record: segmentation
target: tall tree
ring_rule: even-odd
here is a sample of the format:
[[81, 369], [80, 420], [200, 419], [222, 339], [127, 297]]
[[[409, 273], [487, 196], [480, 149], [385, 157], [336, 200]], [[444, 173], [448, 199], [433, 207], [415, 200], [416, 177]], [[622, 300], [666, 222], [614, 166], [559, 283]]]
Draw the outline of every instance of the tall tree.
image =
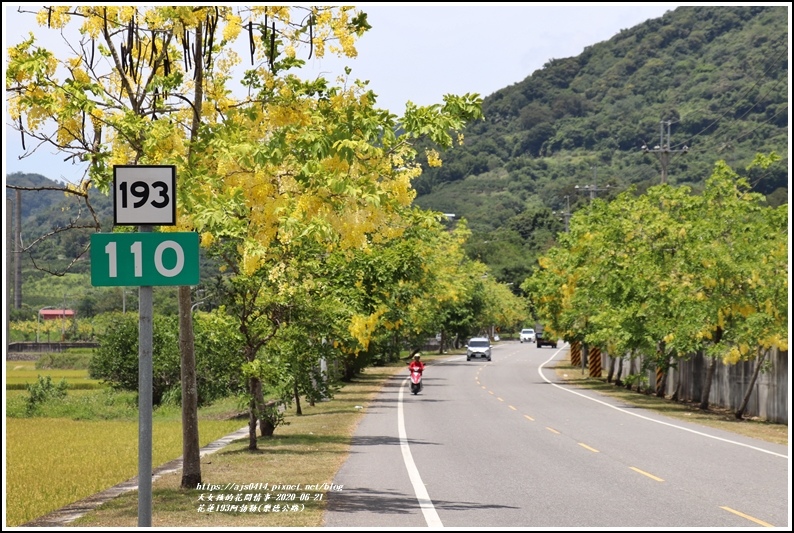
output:
[[[346, 87], [334, 87], [324, 80], [304, 81], [293, 75], [274, 76], [271, 71], [262, 70], [247, 81], [252, 101], [226, 111], [223, 128], [208, 128], [200, 148], [206, 159], [190, 169], [203, 179], [200, 185], [185, 195], [184, 201], [202, 207], [191, 210], [191, 226], [199, 231], [205, 244], [216, 242], [225, 249], [226, 266], [237, 275], [261, 281], [239, 296], [249, 303], [266, 294], [273, 313], [258, 317], [270, 324], [250, 339], [248, 359], [253, 364], [258, 352], [288, 319], [284, 309], [296, 294], [308, 294], [315, 279], [302, 268], [316, 263], [318, 255], [340, 251], [372, 250], [377, 244], [401, 237], [415, 217], [410, 207], [415, 194], [410, 180], [422, 172], [415, 143], [425, 137], [442, 149], [452, 145], [455, 133], [468, 122], [481, 116], [478, 95], [446, 96], [444, 104], [420, 107], [408, 104], [402, 119], [376, 107], [375, 95], [357, 80]], [[251, 426], [249, 448], [256, 448], [254, 422], [263, 400], [252, 400]], [[251, 391], [260, 394], [260, 378], [250, 372]], [[426, 153], [431, 163], [439, 162], [438, 152], [430, 148]], [[425, 212], [418, 220], [433, 217]]]
[[[175, 164], [180, 169], [179, 210], [182, 220], [197, 205], [185, 200], [202, 177], [190, 171], [197, 155], [195, 148], [205, 126], [223, 126], [224, 112], [251, 99], [233, 95], [231, 89], [239, 57], [232, 45], [236, 41], [246, 40], [252, 64], [276, 70], [278, 60], [300, 64], [294, 56], [295, 47], [306, 42], [312, 54], [322, 58], [327, 43], [335, 39], [341, 44], [328, 47], [332, 52], [355, 56], [354, 40], [369, 28], [365, 15], [349, 7], [219, 6], [163, 6], [144, 8], [133, 6], [49, 6], [35, 13], [38, 23], [62, 35], [65, 44], [55, 52], [38, 46], [34, 35], [9, 49], [6, 81], [9, 114], [21, 135], [23, 147], [32, 144], [31, 153], [43, 145], [53, 147], [70, 159], [89, 163], [87, 173], [80, 184], [67, 186], [70, 191], [87, 199], [92, 188], [107, 193], [115, 164]], [[200, 480], [194, 356], [189, 287], [180, 287], [179, 297], [183, 378], [183, 487], [195, 486]], [[79, 22], [79, 35], [66, 30], [74, 20]], [[191, 229], [186, 220], [180, 222], [178, 229]], [[257, 76], [257, 68], [241, 76]]]

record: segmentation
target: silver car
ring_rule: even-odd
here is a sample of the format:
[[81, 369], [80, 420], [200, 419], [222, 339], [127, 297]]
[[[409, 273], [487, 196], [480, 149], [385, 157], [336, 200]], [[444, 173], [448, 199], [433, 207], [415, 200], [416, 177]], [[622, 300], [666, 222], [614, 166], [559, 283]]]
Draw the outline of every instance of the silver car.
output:
[[485, 337], [474, 337], [469, 340], [466, 346], [467, 350], [466, 357], [469, 362], [472, 358], [481, 357], [491, 361], [491, 344], [489, 338]]

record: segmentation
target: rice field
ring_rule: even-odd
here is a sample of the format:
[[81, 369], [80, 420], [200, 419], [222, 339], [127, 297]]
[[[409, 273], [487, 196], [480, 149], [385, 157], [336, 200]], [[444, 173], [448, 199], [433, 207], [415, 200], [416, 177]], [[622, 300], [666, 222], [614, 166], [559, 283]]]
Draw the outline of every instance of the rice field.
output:
[[6, 366], [5, 381], [6, 389], [24, 389], [26, 384], [31, 384], [36, 382], [39, 376], [45, 377], [49, 375], [55, 384], [64, 378], [71, 388], [97, 388], [102, 386], [100, 380], [89, 379], [87, 370], [81, 369], [36, 369], [34, 361], [7, 361]]
[[[136, 476], [138, 468], [138, 420], [108, 420], [102, 421], [72, 420], [61, 418], [6, 418], [6, 525], [10, 527], [18, 526], [43, 515]], [[170, 417], [162, 420], [155, 419], [153, 423], [153, 463], [155, 467], [177, 458], [182, 455], [181, 423], [178, 418]], [[203, 446], [242, 427], [245, 423], [238, 420], [201, 420], [199, 424], [200, 442]]]
[[[17, 526], [134, 477], [138, 475], [138, 415], [135, 392], [115, 392], [90, 379], [86, 369], [36, 369], [33, 361], [6, 361], [5, 426], [6, 462], [6, 526]], [[178, 406], [161, 406], [153, 414], [153, 467], [182, 456], [181, 413]], [[246, 423], [223, 416], [233, 410], [233, 401], [227, 401], [200, 411], [199, 431], [200, 445], [205, 445], [242, 427]], [[65, 378], [70, 387], [65, 398], [46, 402], [36, 408], [33, 417], [24, 409], [28, 393], [24, 388], [25, 383], [35, 383], [40, 375], [51, 377], [54, 384]]]

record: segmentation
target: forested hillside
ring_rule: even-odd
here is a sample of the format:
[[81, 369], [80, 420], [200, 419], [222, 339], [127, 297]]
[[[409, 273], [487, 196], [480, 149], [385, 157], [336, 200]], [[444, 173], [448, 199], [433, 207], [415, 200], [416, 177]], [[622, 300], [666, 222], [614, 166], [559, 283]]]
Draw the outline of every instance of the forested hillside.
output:
[[[468, 251], [493, 267], [501, 280], [518, 285], [531, 269], [539, 253], [553, 242], [555, 233], [562, 230], [568, 204], [571, 212], [586, 205], [594, 186], [599, 197], [607, 198], [635, 184], [639, 193], [661, 181], [661, 154], [669, 140], [668, 184], [688, 184], [698, 191], [718, 160], [723, 160], [749, 179], [756, 191], [766, 194], [771, 206], [788, 202], [788, 16], [786, 7], [698, 7], [681, 7], [587, 48], [579, 57], [552, 59], [524, 80], [486, 97], [483, 105], [485, 120], [467, 127], [464, 145], [443, 154], [443, 167], [427, 169], [416, 183], [419, 205], [465, 218], [474, 231]], [[773, 151], [784, 157], [781, 163], [767, 171], [743, 171], [756, 153]]]

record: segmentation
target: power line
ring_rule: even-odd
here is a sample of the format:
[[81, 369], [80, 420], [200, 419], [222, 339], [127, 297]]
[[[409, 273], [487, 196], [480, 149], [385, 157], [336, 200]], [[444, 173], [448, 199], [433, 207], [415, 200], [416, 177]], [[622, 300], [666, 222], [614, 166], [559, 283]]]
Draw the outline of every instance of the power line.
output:
[[589, 191], [591, 201], [596, 198], [597, 192], [609, 190], [611, 186], [607, 185], [604, 187], [600, 188], [596, 186], [597, 180], [597, 170], [596, 166], [593, 166], [593, 181], [592, 185], [586, 185], [582, 186], [578, 185], [575, 185], [575, 189], [578, 191]]
[[[642, 148], [643, 153], [654, 153], [658, 155], [662, 167], [661, 182], [663, 185], [667, 180], [667, 169], [669, 165], [671, 155], [680, 153], [685, 155], [689, 150], [688, 146], [684, 145], [682, 149], [670, 149], [670, 129], [671, 121], [660, 121], [660, 144], [651, 149], [647, 145], [643, 145]], [[664, 134], [664, 125], [667, 124], [667, 140], [665, 143]]]

